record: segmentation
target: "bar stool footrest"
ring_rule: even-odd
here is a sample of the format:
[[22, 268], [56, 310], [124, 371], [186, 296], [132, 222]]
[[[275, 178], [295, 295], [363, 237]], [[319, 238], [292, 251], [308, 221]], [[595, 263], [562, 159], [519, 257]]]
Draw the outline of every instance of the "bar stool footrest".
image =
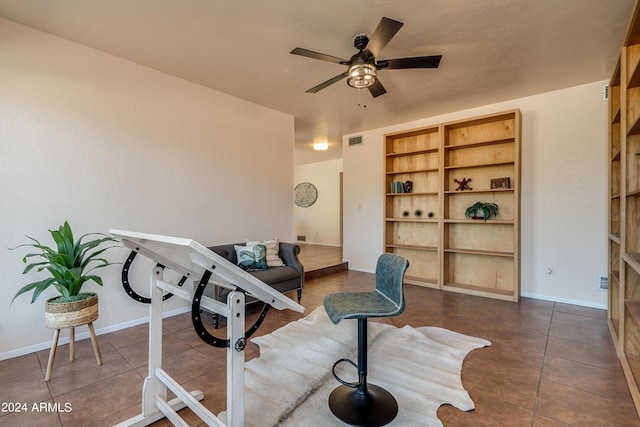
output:
[[350, 364], [357, 369], [358, 369], [358, 365], [354, 362], [347, 358], [342, 358], [335, 362], [332, 368], [332, 374], [335, 379], [342, 384], [348, 387], [352, 388], [356, 388], [363, 384], [362, 383], [361, 381], [355, 383], [345, 381], [338, 376], [335, 371], [336, 367], [341, 363], [345, 362]]

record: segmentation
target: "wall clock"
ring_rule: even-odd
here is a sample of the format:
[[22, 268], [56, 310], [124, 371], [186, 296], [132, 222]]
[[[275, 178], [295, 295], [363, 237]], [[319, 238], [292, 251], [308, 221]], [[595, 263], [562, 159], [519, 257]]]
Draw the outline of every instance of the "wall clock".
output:
[[316, 187], [312, 184], [308, 182], [303, 182], [295, 186], [294, 193], [294, 201], [297, 206], [302, 207], [308, 207], [314, 204], [317, 199], [318, 192]]

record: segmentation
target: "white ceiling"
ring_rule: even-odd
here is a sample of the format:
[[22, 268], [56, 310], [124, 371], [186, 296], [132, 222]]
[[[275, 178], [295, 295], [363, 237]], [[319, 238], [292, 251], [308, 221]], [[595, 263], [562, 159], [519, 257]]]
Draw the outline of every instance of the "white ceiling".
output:
[[[38, 29], [173, 75], [295, 116], [296, 164], [340, 158], [342, 135], [609, 78], [614, 68], [634, 1], [622, 0], [240, 0], [0, 0], [0, 17]], [[293, 48], [300, 47], [347, 59], [354, 53], [353, 36], [359, 33], [372, 33], [383, 15], [405, 24], [378, 57], [382, 59], [441, 54], [443, 58], [438, 70], [381, 70], [379, 76], [388, 93], [373, 100], [368, 91], [350, 89], [343, 80], [313, 95], [304, 92], [310, 88], [347, 70], [344, 66], [288, 54]], [[328, 139], [331, 148], [326, 152], [314, 152], [310, 147], [317, 138]]]

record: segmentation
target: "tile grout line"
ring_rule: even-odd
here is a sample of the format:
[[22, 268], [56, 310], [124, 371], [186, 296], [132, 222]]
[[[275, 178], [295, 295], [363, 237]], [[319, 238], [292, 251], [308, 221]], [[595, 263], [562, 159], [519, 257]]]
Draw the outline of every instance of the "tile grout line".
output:
[[550, 331], [553, 323], [553, 318], [555, 314], [556, 304], [554, 301], [553, 308], [546, 335], [546, 340], [544, 350], [544, 355], [542, 360], [542, 364], [540, 368], [540, 374], [538, 380], [536, 391], [536, 397], [534, 402], [533, 411], [531, 423], [531, 427], [535, 427], [535, 421], [537, 413], [539, 400], [540, 396], [540, 390], [543, 376], [544, 372], [544, 368], [547, 357], [547, 353], [550, 335]]

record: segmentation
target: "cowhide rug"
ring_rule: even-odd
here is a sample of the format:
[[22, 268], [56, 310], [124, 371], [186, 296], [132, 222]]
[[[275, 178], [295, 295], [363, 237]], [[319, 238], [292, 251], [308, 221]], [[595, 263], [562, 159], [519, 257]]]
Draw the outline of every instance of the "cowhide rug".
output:
[[[260, 347], [260, 356], [245, 364], [245, 425], [251, 427], [286, 426], [292, 427], [319, 426], [345, 426], [330, 411], [327, 401], [330, 392], [340, 384], [331, 375], [331, 368], [336, 360], [347, 357], [357, 363], [357, 324], [355, 320], [346, 320], [335, 326], [329, 319], [322, 306], [306, 317], [291, 323], [269, 334], [251, 340]], [[368, 321], [368, 382], [383, 387], [393, 394], [399, 405], [399, 414], [388, 426], [443, 426], [435, 413], [442, 404], [450, 404], [463, 411], [473, 410], [475, 405], [461, 383], [462, 361], [471, 350], [491, 345], [489, 341], [464, 335], [437, 327], [401, 328], [372, 321]], [[340, 377], [348, 381], [357, 381], [357, 371], [347, 364], [340, 364]], [[219, 417], [225, 420], [224, 411]]]

